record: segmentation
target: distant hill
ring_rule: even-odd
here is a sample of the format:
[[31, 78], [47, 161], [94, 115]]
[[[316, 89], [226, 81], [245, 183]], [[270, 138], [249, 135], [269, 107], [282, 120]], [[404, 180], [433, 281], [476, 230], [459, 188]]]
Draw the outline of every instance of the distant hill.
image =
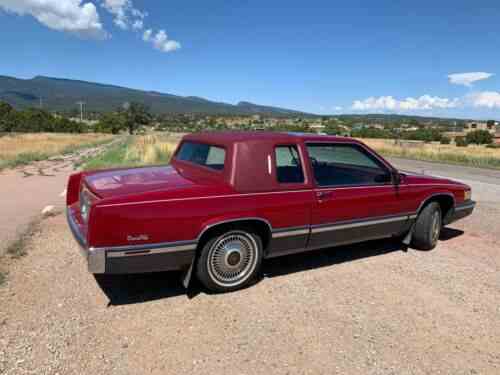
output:
[[0, 76], [0, 101], [4, 101], [20, 109], [28, 107], [38, 106], [41, 98], [44, 108], [53, 111], [68, 111], [77, 108], [77, 101], [86, 101], [86, 111], [104, 112], [111, 111], [122, 106], [126, 102], [138, 102], [143, 103], [150, 107], [151, 111], [158, 114], [167, 113], [200, 113], [209, 114], [248, 115], [259, 114], [277, 116], [294, 116], [307, 114], [297, 111], [242, 102], [236, 105], [213, 101], [193, 96], [185, 97], [151, 91], [144, 91], [111, 85], [75, 80], [38, 76], [32, 79], [20, 79], [12, 77]]

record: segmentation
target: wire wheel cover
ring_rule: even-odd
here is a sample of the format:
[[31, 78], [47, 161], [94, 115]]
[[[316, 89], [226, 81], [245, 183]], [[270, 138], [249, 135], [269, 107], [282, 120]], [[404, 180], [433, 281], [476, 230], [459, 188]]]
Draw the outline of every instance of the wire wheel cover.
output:
[[244, 281], [251, 275], [255, 268], [257, 261], [257, 244], [253, 238], [244, 232], [231, 232], [224, 236], [214, 243], [210, 250], [207, 261], [208, 263], [208, 270], [214, 281], [220, 285], [227, 286], [234, 286]]

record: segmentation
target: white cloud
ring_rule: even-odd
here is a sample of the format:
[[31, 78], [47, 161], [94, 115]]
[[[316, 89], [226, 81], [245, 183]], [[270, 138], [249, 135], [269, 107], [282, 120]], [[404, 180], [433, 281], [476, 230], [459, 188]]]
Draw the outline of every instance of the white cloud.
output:
[[75, 33], [81, 35], [99, 38], [106, 38], [108, 35], [104, 29], [99, 17], [97, 10], [94, 4], [89, 2], [84, 3], [80, 0], [0, 0], [0, 8], [21, 15], [31, 15], [41, 23], [46, 26], [54, 30]]
[[451, 99], [438, 97], [436, 96], [424, 95], [417, 98], [409, 97], [403, 100], [396, 99], [392, 96], [370, 97], [364, 100], [357, 100], [353, 102], [351, 109], [361, 111], [415, 111], [422, 110], [443, 109], [456, 108], [459, 104], [459, 98]]
[[143, 40], [146, 42], [150, 41], [153, 31], [151, 29], [147, 29], [149, 30], [144, 31], [143, 36]]
[[144, 22], [143, 21], [138, 19], [139, 20], [137, 20], [132, 24], [132, 28], [135, 30], [142, 30], [144, 26]]
[[493, 76], [495, 74], [483, 72], [470, 72], [468, 73], [462, 73], [452, 74], [448, 75], [449, 82], [453, 84], [466, 86], [471, 87], [473, 83], [478, 81], [487, 79]]
[[472, 106], [477, 107], [485, 107], [491, 109], [500, 108], [500, 92], [490, 91], [481, 92], [473, 93], [467, 96], [467, 100]]
[[104, 8], [114, 16], [114, 24], [125, 31], [131, 27], [136, 30], [142, 29], [143, 23], [146, 13], [139, 10], [135, 8], [131, 0], [103, 0], [102, 5]]
[[341, 106], [335, 106], [333, 109], [336, 111], [342, 111], [343, 109], [343, 107]]
[[164, 30], [159, 30], [153, 37], [153, 31], [150, 29], [144, 32], [143, 36], [143, 40], [147, 42], [151, 42], [155, 48], [163, 52], [171, 52], [181, 48], [181, 44], [174, 40], [169, 40], [168, 36]]

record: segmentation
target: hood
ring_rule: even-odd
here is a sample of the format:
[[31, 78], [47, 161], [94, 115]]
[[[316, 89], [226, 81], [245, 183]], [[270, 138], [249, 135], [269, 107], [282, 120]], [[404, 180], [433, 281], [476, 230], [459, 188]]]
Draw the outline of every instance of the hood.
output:
[[464, 184], [444, 177], [439, 177], [407, 171], [399, 171], [405, 176], [404, 179], [405, 183], [418, 185], [419, 184], [425, 185], [428, 184], [445, 185], [468, 186]]
[[85, 181], [88, 187], [93, 193], [102, 198], [106, 198], [164, 190], [169, 190], [194, 186], [193, 182], [180, 175], [178, 171], [171, 166], [157, 166], [155, 167], [148, 167], [124, 169], [120, 169], [91, 172], [85, 175]]

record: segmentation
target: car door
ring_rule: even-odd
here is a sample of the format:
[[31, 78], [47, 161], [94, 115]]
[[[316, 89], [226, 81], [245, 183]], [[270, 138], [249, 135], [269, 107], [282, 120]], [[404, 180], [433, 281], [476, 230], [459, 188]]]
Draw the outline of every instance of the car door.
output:
[[316, 185], [314, 191], [316, 200], [312, 210], [311, 231], [308, 248], [313, 248], [346, 244], [380, 238], [402, 233], [409, 226], [409, 215], [405, 210], [404, 198], [401, 194], [399, 186], [394, 183], [392, 170], [386, 163], [359, 143], [329, 142], [327, 143], [305, 143], [312, 171]]

